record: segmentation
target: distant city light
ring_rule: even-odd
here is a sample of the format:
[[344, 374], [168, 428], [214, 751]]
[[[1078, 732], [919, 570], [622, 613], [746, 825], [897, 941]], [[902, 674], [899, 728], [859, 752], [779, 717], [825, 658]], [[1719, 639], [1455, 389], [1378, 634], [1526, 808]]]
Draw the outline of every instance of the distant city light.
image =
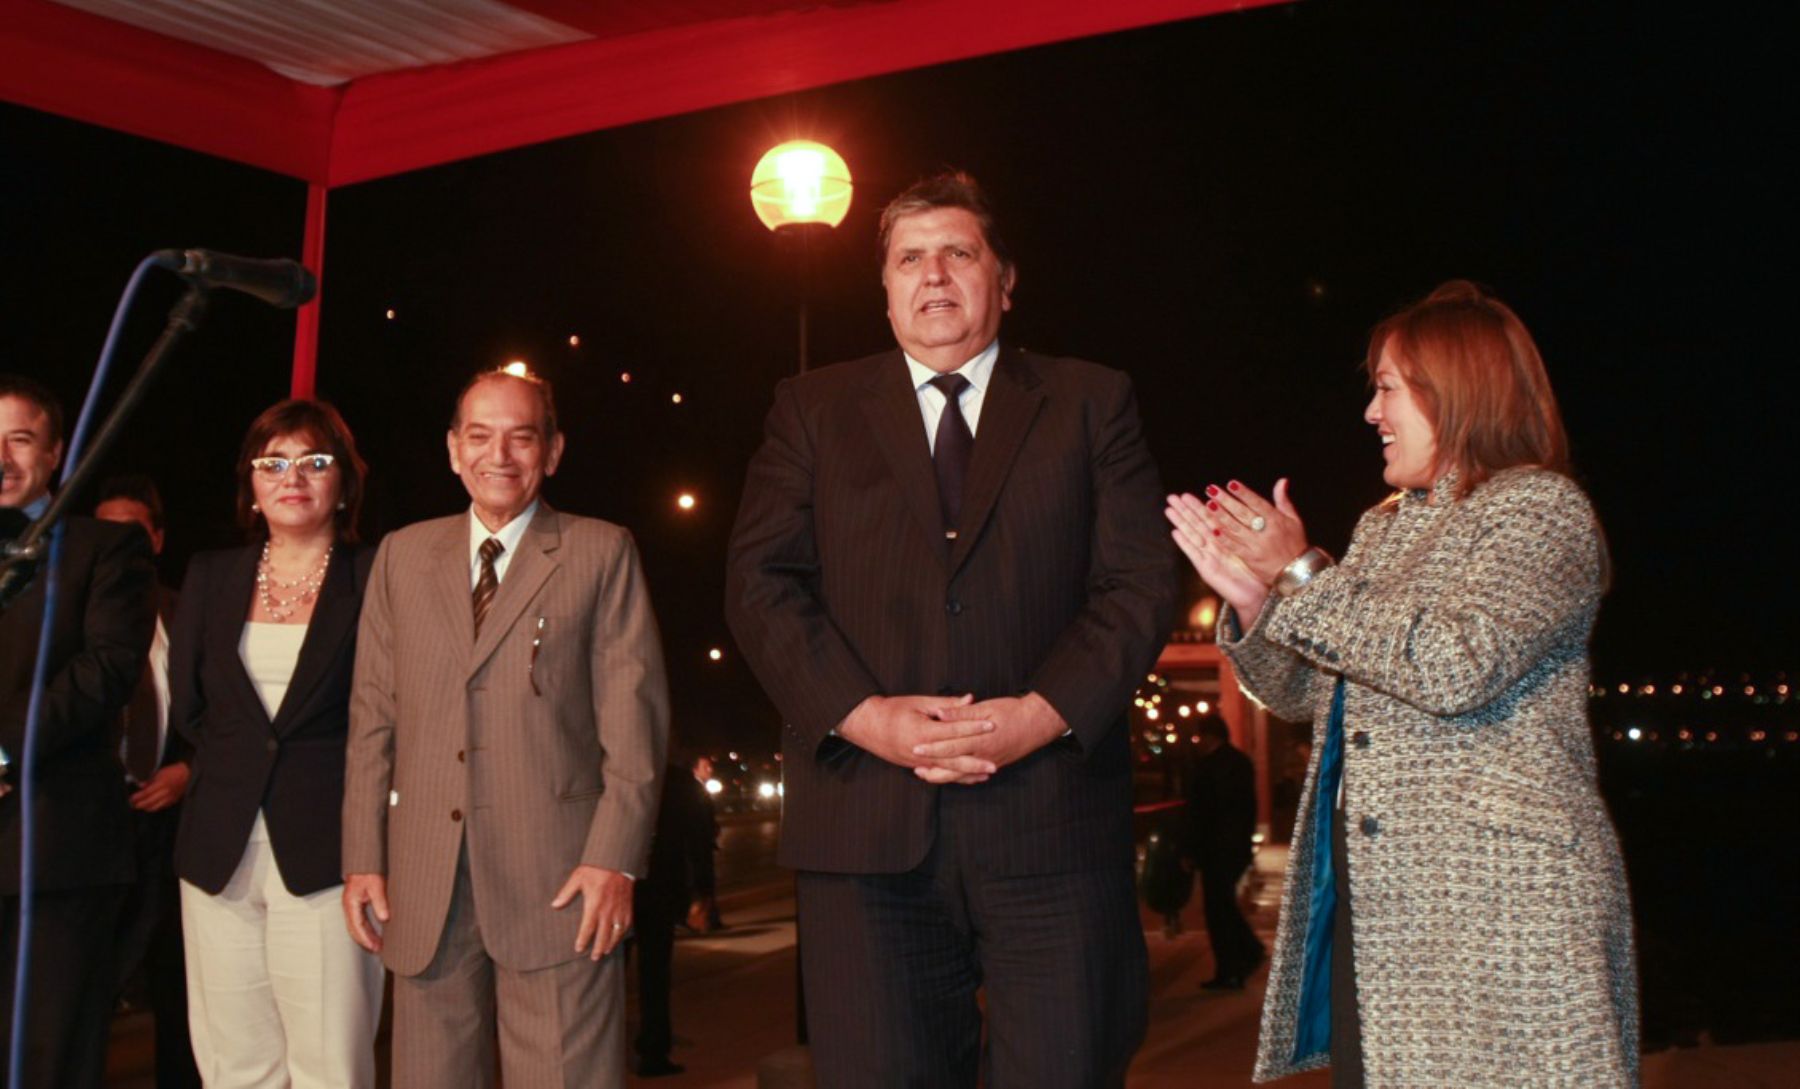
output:
[[712, 661], [717, 662], [722, 660], [723, 654], [720, 648], [715, 647], [708, 650], [707, 657]]
[[1626, 732], [1630, 740], [1637, 741], [1641, 739], [1642, 733], [1640, 729], [1636, 727], [1631, 727]]
[[768, 799], [774, 797], [776, 793], [775, 785], [766, 781], [759, 784], [757, 790], [758, 796], [764, 799]]
[[1178, 706], [1177, 711], [1178, 715], [1183, 718], [1189, 717], [1192, 712], [1190, 707], [1186, 704]]
[[1196, 703], [1195, 708], [1198, 714], [1206, 715], [1211, 709], [1210, 705], [1207, 701], [1201, 700]]
[[717, 778], [709, 778], [704, 785], [708, 794], [715, 795], [720, 794], [723, 789], [723, 785]]
[[1165, 741], [1169, 744], [1175, 744], [1179, 739], [1178, 734], [1171, 732], [1165, 735]]
[[674, 404], [679, 405], [683, 403], [683, 395], [678, 392], [671, 395], [671, 402]]
[[390, 308], [385, 311], [385, 316], [387, 320], [395, 320], [396, 316], [396, 309]]
[[676, 499], [676, 506], [683, 511], [690, 511], [695, 508], [697, 501], [695, 496], [691, 493], [683, 492], [678, 495]]
[[1157, 720], [1159, 717], [1159, 711], [1154, 707], [1149, 707], [1145, 713], [1147, 718], [1153, 721]]
[[579, 347], [582, 339], [577, 335], [571, 334], [568, 339], [568, 343], [570, 347]]
[[629, 384], [632, 380], [632, 376], [630, 372], [620, 372], [619, 379], [622, 384]]
[[738, 751], [732, 751], [728, 753], [728, 759], [732, 761], [736, 761], [740, 759]]

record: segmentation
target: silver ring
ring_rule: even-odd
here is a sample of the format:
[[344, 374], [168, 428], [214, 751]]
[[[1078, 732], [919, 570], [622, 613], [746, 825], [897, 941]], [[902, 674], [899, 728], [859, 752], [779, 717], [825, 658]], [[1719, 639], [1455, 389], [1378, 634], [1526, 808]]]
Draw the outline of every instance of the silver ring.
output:
[[1265, 530], [1267, 525], [1266, 519], [1259, 515], [1252, 518], [1249, 525], [1252, 530], [1256, 532], [1261, 532]]
[[612, 923], [612, 929], [617, 930], [623, 929], [623, 924], [616, 921]]

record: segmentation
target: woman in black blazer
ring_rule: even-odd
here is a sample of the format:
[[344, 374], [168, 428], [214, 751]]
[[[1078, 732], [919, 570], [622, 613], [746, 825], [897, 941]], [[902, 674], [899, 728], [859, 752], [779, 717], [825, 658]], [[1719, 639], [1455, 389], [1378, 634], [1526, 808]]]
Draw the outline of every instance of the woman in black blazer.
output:
[[207, 1086], [371, 1087], [374, 1083], [373, 1037], [381, 1010], [381, 963], [351, 942], [341, 917], [340, 826], [349, 699], [361, 598], [375, 550], [357, 545], [354, 532], [366, 470], [337, 411], [323, 402], [292, 400], [273, 405], [251, 424], [238, 459], [239, 514], [254, 543], [193, 557], [170, 640], [171, 723], [196, 745], [192, 773], [174, 858], [181, 888], [194, 1053]]

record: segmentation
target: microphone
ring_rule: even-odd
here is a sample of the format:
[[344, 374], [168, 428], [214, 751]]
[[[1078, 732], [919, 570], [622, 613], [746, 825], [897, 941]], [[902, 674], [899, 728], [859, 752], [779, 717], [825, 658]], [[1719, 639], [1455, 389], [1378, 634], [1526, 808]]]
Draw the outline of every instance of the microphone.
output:
[[227, 288], [248, 294], [280, 309], [291, 309], [309, 302], [317, 292], [317, 281], [311, 272], [292, 259], [254, 259], [202, 249], [172, 250], [159, 250], [152, 256], [158, 265], [170, 269], [204, 289]]

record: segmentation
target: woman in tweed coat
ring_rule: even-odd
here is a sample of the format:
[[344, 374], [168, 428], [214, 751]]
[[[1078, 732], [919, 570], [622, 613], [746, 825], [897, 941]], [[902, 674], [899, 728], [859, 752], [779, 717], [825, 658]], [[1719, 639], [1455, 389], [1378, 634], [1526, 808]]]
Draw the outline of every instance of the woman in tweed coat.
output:
[[1587, 498], [1568, 476], [1566, 438], [1534, 343], [1512, 311], [1469, 284], [1455, 281], [1376, 328], [1366, 361], [1376, 389], [1365, 416], [1384, 441], [1385, 479], [1401, 493], [1363, 516], [1341, 564], [1309, 546], [1283, 480], [1268, 503], [1237, 482], [1169, 501], [1177, 541], [1204, 578], [1228, 600], [1219, 641], [1247, 692], [1284, 719], [1315, 722], [1315, 741], [1293, 842], [1254, 1075], [1259, 1082], [1330, 1064], [1335, 1087], [1628, 1087], [1638, 1084], [1636, 979], [1628, 892], [1616, 836], [1598, 792], [1586, 708], [1589, 680], [1587, 646], [1607, 571], [1604, 544]]

